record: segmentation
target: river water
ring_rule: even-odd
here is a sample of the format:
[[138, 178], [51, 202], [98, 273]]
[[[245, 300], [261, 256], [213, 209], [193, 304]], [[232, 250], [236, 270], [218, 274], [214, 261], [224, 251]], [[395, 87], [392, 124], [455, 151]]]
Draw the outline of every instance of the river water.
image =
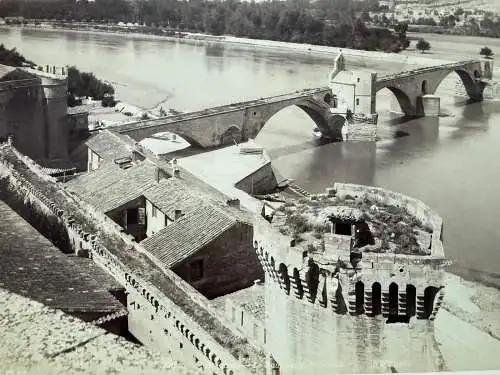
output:
[[[437, 119], [419, 119], [404, 123], [390, 111], [392, 94], [383, 90], [377, 96], [381, 140], [376, 143], [333, 143], [321, 145], [312, 137], [313, 122], [299, 109], [294, 107], [283, 110], [270, 120], [257, 139], [268, 151], [277, 167], [284, 176], [295, 179], [297, 183], [312, 192], [321, 191], [335, 181], [376, 185], [404, 193], [423, 200], [443, 216], [446, 255], [456, 262], [452, 270], [465, 277], [474, 278], [500, 285], [500, 247], [500, 211], [497, 207], [500, 189], [500, 101], [490, 100], [468, 105], [454, 95], [457, 77], [454, 72], [442, 83], [437, 92], [442, 98], [441, 107], [450, 116]], [[245, 49], [231, 46], [191, 44], [139, 37], [128, 37], [112, 35], [95, 35], [61, 31], [38, 31], [0, 28], [0, 41], [8, 47], [15, 47], [25, 56], [41, 65], [50, 64], [54, 65], [73, 64], [113, 83], [121, 100], [147, 109], [164, 100], [164, 107], [186, 111], [289, 92], [299, 89], [326, 85], [333, 56], [328, 58], [301, 54]], [[378, 63], [369, 66], [381, 74], [401, 70], [401, 64]], [[473, 50], [477, 49], [472, 39], [452, 43]]]

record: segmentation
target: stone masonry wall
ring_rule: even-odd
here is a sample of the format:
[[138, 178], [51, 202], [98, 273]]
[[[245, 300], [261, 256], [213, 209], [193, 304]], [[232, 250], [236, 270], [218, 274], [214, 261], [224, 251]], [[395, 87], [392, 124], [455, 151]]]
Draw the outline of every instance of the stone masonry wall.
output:
[[327, 310], [312, 306], [303, 301], [283, 295], [276, 283], [266, 283], [266, 311], [268, 318], [266, 325], [268, 334], [267, 341], [267, 349], [280, 365], [280, 374], [322, 374], [369, 373], [389, 373], [391, 365], [399, 372], [422, 372], [442, 370], [442, 359], [434, 339], [432, 323], [428, 321], [413, 321], [408, 324], [386, 324], [383, 318], [368, 318], [363, 316], [355, 317], [329, 314]]
[[235, 184], [235, 187], [249, 194], [254, 194], [258, 195], [273, 192], [277, 185], [276, 178], [272, 169], [271, 162], [270, 162], [265, 165], [250, 175], [241, 180]]
[[[127, 289], [129, 306], [139, 304], [142, 308], [139, 313], [131, 310], [130, 332], [142, 343], [155, 342], [155, 349], [160, 350], [168, 348], [174, 357], [191, 358], [185, 363], [187, 367], [199, 368], [201, 361], [207, 374], [238, 374], [263, 373], [263, 363], [255, 362], [257, 357], [244, 356], [240, 353], [252, 353], [245, 346], [246, 342], [230, 336], [235, 334], [228, 330], [224, 336], [226, 340], [225, 347], [213, 337], [214, 332], [209, 332], [184, 311], [192, 308], [194, 302], [198, 307], [197, 314], [215, 317], [215, 309], [210, 309], [207, 301], [175, 274], [158, 266], [165, 275], [164, 282], [169, 281], [172, 285], [169, 297], [147, 281], [140, 271], [130, 268], [115, 256], [106, 246], [106, 238], [84, 231], [96, 217], [100, 217], [100, 222], [104, 224], [105, 231], [118, 236], [119, 227], [108, 218], [94, 211], [84, 203], [76, 201], [75, 197], [62, 197], [68, 193], [61, 191], [56, 194], [63, 194], [55, 201], [64, 202], [70, 206], [76, 204], [82, 208], [86, 207], [86, 216], [90, 222], [79, 222], [73, 215], [69, 215], [39, 189], [14, 170], [14, 165], [2, 155], [0, 162], [1, 179], [6, 180], [11, 189], [10, 193], [23, 197], [28, 196], [40, 210], [49, 211], [58, 217], [58, 224], [66, 229], [70, 239], [77, 239], [90, 258], [113, 276]], [[26, 166], [36, 175], [49, 183], [53, 183], [50, 178], [42, 174], [33, 163], [25, 160]], [[184, 292], [191, 296], [192, 302], [186, 300], [181, 308], [170, 298], [177, 298], [180, 304]], [[141, 248], [130, 239], [123, 238], [133, 250], [141, 252]], [[159, 326], [167, 327], [169, 334], [159, 338]], [[154, 326], [149, 326], [148, 319], [157, 322]], [[215, 324], [210, 324], [211, 330], [216, 329]], [[197, 357], [192, 356], [193, 351], [197, 352]], [[25, 159], [19, 154], [20, 161]], [[142, 311], [148, 311], [147, 317]], [[231, 345], [230, 351], [226, 345]], [[159, 339], [161, 344], [156, 345]]]
[[[252, 247], [253, 229], [250, 225], [242, 224], [237, 224], [229, 229], [220, 237], [200, 251], [187, 258], [178, 266], [174, 267], [173, 271], [196, 288], [201, 293], [206, 297], [211, 299], [234, 292], [252, 285], [255, 280], [264, 278], [264, 274], [256, 254]], [[203, 260], [204, 266], [204, 278], [198, 281], [190, 281], [189, 270], [190, 268], [189, 263], [195, 260]]]

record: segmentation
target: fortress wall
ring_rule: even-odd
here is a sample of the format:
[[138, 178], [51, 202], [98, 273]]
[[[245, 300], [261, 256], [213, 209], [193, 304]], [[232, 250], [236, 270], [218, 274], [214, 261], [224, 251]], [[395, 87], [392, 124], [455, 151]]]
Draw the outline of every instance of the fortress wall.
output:
[[[199, 369], [203, 366], [203, 371], [210, 374], [248, 374], [253, 371], [243, 365], [248, 358], [241, 357], [246, 348], [246, 341], [231, 336], [228, 330], [225, 343], [231, 342], [230, 350], [224, 347], [208, 332], [189, 316], [184, 310], [190, 307], [185, 304], [182, 310], [170, 297], [194, 299], [197, 307], [192, 313], [209, 315], [214, 319], [215, 310], [209, 312], [208, 301], [182, 280], [169, 270], [162, 269], [164, 281], [170, 283], [171, 292], [168, 297], [154, 286], [138, 271], [127, 266], [108, 250], [102, 242], [107, 238], [97, 238], [95, 233], [84, 232], [84, 225], [89, 223], [80, 223], [66, 213], [48, 197], [18, 173], [13, 172], [14, 166], [2, 156], [0, 160], [0, 179], [10, 187], [9, 194], [22, 201], [29, 199], [35, 208], [50, 217], [57, 217], [55, 225], [62, 232], [66, 231], [75, 252], [80, 255], [86, 253], [99, 265], [126, 287], [128, 308], [131, 314], [130, 331], [137, 339], [146, 344], [150, 344], [157, 350], [168, 350], [172, 356], [184, 360], [186, 366]], [[27, 162], [27, 166], [44, 180], [54, 183], [53, 179], [40, 172], [35, 165]], [[113, 227], [117, 225], [110, 219], [102, 216], [107, 231], [117, 233]], [[132, 251], [137, 252], [145, 251], [129, 239]], [[91, 222], [100, 214], [94, 212], [88, 212], [86, 216]], [[249, 368], [259, 368], [260, 363], [252, 363]], [[215, 325], [210, 328], [216, 331]], [[71, 200], [77, 202], [75, 196]], [[187, 304], [192, 303], [185, 300]]]
[[410, 371], [419, 372], [440, 370], [441, 356], [433, 338], [432, 322], [412, 320], [409, 324], [386, 324], [383, 317], [374, 318], [333, 315], [327, 310], [312, 306], [303, 301], [288, 297], [281, 293], [277, 284], [266, 284], [266, 304], [268, 337], [267, 346], [268, 350], [280, 365], [280, 374], [324, 374], [361, 373], [390, 373], [390, 366], [394, 366], [398, 372]]

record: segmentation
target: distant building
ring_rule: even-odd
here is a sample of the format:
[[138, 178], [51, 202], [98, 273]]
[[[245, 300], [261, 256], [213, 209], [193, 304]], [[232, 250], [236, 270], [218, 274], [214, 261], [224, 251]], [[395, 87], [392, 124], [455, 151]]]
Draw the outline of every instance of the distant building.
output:
[[0, 65], [0, 140], [5, 140], [10, 136], [12, 137], [17, 149], [30, 157], [42, 166], [52, 168], [72, 168], [68, 155], [67, 102], [66, 96], [67, 86], [67, 77], [58, 70], [57, 74], [52, 67], [47, 67], [47, 72], [26, 68], [19, 68]]

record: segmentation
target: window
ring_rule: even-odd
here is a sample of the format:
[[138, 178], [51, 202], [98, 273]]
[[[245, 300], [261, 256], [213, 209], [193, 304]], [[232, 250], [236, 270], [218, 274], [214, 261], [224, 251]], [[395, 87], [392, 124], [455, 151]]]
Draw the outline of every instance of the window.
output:
[[126, 210], [126, 217], [127, 225], [133, 225], [138, 223], [139, 216], [138, 213], [138, 209], [136, 208], [130, 208]]
[[157, 212], [158, 210], [156, 206], [152, 205], [152, 217], [157, 217]]
[[360, 106], [359, 105], [360, 102], [358, 97], [356, 100], [356, 105]]
[[203, 259], [199, 259], [201, 260], [196, 260], [191, 262], [190, 265], [190, 280], [192, 281], [196, 281], [201, 280], [204, 276], [204, 264]]

